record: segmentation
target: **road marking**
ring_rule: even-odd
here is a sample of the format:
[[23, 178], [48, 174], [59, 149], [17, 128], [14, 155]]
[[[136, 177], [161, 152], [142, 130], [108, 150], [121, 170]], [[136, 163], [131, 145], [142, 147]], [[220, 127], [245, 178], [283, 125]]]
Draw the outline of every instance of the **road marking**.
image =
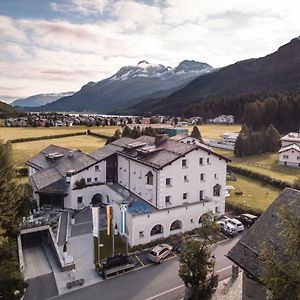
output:
[[151, 300], [159, 297], [171, 292], [176, 290], [185, 286], [184, 284], [181, 285], [176, 287], [168, 290], [156, 295], [149, 298], [143, 299], [146, 300]]
[[[169, 293], [173, 291], [181, 288], [185, 286], [184, 284], [178, 286], [168, 290], [156, 295], [149, 298], [143, 299], [146, 300], [151, 300], [159, 297]], [[220, 273], [227, 270], [232, 268], [232, 266], [228, 266], [230, 267], [226, 267], [222, 269], [216, 271], [216, 273]]]
[[143, 268], [145, 265], [144, 264], [136, 254], [135, 256], [141, 264]]

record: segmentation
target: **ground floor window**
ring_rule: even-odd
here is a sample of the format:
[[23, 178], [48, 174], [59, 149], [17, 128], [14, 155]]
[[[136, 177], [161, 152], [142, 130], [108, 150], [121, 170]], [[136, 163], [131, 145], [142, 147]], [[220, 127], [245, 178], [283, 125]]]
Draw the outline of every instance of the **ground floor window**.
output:
[[160, 224], [155, 225], [151, 230], [150, 235], [151, 236], [159, 234], [162, 234], [163, 232], [163, 226]]
[[77, 197], [77, 201], [80, 205], [83, 201], [83, 197], [81, 196], [79, 197]]
[[139, 238], [144, 238], [144, 231], [140, 231], [139, 234]]
[[171, 225], [170, 227], [170, 231], [175, 230], [183, 229], [182, 228], [182, 222], [179, 220], [175, 220]]

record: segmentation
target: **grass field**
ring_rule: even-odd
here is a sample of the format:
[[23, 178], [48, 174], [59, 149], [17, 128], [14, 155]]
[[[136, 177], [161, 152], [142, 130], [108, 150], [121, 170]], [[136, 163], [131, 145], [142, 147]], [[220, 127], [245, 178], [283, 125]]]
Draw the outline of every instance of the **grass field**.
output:
[[0, 127], [0, 138], [5, 141], [13, 139], [21, 138], [38, 137], [48, 135], [53, 135], [69, 133], [76, 132], [80, 132], [87, 131], [88, 129], [92, 131], [110, 136], [114, 134], [115, 130], [120, 128], [120, 126], [93, 127], [79, 126], [74, 126], [70, 127], [39, 127], [35, 128], [31, 127], [12, 127], [14, 128], [6, 127]]
[[[241, 125], [236, 124], [232, 125], [209, 124], [204, 124], [202, 125], [198, 125], [198, 127], [200, 131], [203, 138], [218, 139], [221, 137], [222, 133], [227, 132], [239, 132], [241, 128]], [[189, 133], [193, 132], [192, 131], [193, 126], [188, 126], [189, 130]]]
[[28, 142], [18, 143], [12, 144], [13, 152], [13, 159], [17, 167], [24, 165], [24, 162], [51, 144], [53, 144], [71, 149], [80, 149], [84, 152], [89, 153], [97, 148], [101, 147], [105, 144], [106, 140], [94, 137], [93, 136], [81, 135], [82, 136], [77, 136], [61, 138], [55, 139], [43, 140]]
[[232, 160], [231, 165], [235, 166], [265, 175], [273, 178], [279, 180], [287, 181], [293, 183], [296, 178], [300, 176], [300, 169], [296, 168], [291, 168], [278, 165], [278, 155], [275, 153], [267, 153], [239, 158], [234, 156], [233, 151], [216, 148], [214, 148], [215, 151], [227, 157]]
[[[250, 178], [242, 175], [237, 174], [237, 181], [230, 181], [226, 183], [233, 186], [237, 189], [230, 192], [231, 196], [225, 199], [232, 203], [238, 203], [243, 204], [252, 208], [256, 208], [262, 210], [266, 210], [269, 205], [274, 201], [281, 191], [280, 189], [269, 185], [264, 185], [259, 181]], [[245, 195], [236, 195], [235, 192], [238, 191], [242, 191]]]

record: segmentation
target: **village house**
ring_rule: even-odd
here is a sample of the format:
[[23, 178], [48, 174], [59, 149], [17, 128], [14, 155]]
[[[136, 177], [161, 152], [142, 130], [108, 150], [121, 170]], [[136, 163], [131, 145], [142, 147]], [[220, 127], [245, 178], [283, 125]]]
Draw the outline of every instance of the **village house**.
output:
[[125, 235], [130, 245], [143, 244], [155, 239], [194, 229], [201, 225], [201, 216], [209, 210], [218, 215], [223, 214], [225, 210], [226, 164], [228, 160], [201, 143], [187, 143], [171, 139], [164, 135], [160, 135], [156, 137], [143, 136], [137, 139], [122, 138], [89, 154], [82, 153], [78, 150], [71, 150], [51, 145], [26, 162], [29, 167], [29, 179], [38, 205], [48, 204], [71, 209], [78, 209], [96, 203], [113, 206], [113, 222], [121, 228], [121, 215], [125, 208]]
[[260, 256], [265, 247], [273, 253], [275, 259], [282, 263], [288, 262], [290, 258], [286, 253], [286, 239], [281, 232], [282, 232], [282, 221], [279, 214], [283, 207], [290, 213], [296, 215], [300, 212], [300, 191], [293, 189], [285, 188], [264, 213], [228, 253], [227, 257], [243, 270], [242, 296], [242, 300], [262, 300], [271, 299], [267, 290], [263, 284], [263, 271]]
[[282, 165], [292, 167], [300, 167], [300, 132], [292, 132], [288, 134], [281, 138], [281, 148], [278, 153], [279, 159], [279, 164]]

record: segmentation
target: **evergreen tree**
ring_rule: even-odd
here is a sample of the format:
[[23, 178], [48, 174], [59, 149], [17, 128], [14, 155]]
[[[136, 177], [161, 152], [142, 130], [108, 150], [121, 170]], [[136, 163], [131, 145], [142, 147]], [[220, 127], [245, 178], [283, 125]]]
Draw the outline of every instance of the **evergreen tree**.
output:
[[22, 295], [26, 285], [19, 270], [17, 248], [16, 239], [18, 227], [22, 217], [27, 213], [25, 204], [29, 202], [29, 197], [25, 193], [23, 186], [19, 184], [13, 164], [11, 152], [11, 145], [0, 142], [0, 299], [19, 299]]
[[131, 135], [131, 129], [126, 125], [123, 129], [122, 133], [122, 137], [129, 137], [130, 139]]
[[134, 127], [134, 128], [131, 132], [131, 138], [135, 139], [141, 136], [141, 132], [139, 127]]
[[116, 139], [120, 139], [122, 134], [121, 135], [121, 131], [118, 129], [117, 129], [114, 134], [114, 136]]
[[266, 130], [265, 135], [266, 133], [266, 152], [276, 152], [279, 150], [280, 144], [280, 140], [281, 136], [277, 129], [271, 124], [270, 124]]
[[198, 139], [202, 144], [203, 142], [203, 140], [200, 132], [198, 127], [196, 126], [194, 126], [192, 130], [191, 137]]
[[198, 234], [202, 238], [198, 240], [192, 239], [187, 239], [183, 241], [182, 250], [180, 256], [179, 262], [180, 264], [179, 275], [183, 281], [186, 287], [192, 289], [192, 294], [190, 299], [208, 299], [208, 296], [205, 282], [208, 274], [212, 269], [214, 265], [214, 261], [212, 260], [210, 251], [210, 247], [214, 241], [214, 235], [216, 228], [212, 212], [209, 212], [201, 217], [202, 226], [198, 230]]

